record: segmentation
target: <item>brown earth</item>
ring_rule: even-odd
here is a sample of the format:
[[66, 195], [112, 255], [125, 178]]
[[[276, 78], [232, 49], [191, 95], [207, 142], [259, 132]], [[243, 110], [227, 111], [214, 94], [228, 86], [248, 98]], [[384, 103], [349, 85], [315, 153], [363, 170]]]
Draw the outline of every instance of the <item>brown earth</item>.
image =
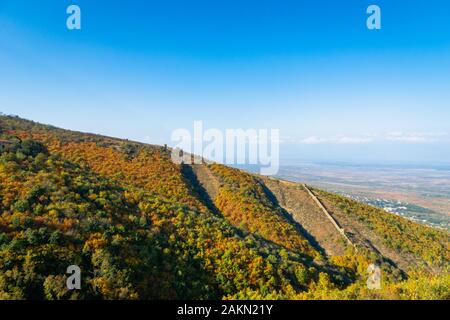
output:
[[346, 232], [357, 247], [366, 248], [377, 253], [378, 253], [394, 262], [400, 269], [405, 270], [409, 267], [418, 263], [416, 258], [404, 252], [400, 253], [395, 250], [384, 245], [381, 236], [369, 228], [369, 226], [357, 220], [350, 217], [339, 208], [332, 202], [325, 197], [322, 197], [316, 193], [316, 195], [327, 210], [339, 223], [346, 231]]
[[263, 182], [270, 192], [276, 198], [277, 204], [289, 213], [297, 223], [301, 225], [306, 232], [310, 235], [325, 252], [328, 256], [339, 255], [343, 255], [347, 249], [348, 245], [345, 240], [335, 227], [300, 184], [279, 180], [264, 177], [260, 177]]

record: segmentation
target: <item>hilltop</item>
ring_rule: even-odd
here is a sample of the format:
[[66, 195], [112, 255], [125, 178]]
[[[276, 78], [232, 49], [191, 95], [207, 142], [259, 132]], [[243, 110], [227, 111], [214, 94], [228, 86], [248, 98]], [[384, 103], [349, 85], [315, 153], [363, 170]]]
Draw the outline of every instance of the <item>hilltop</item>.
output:
[[[0, 299], [337, 299], [450, 299], [449, 252], [450, 236], [448, 232], [425, 226], [362, 203], [301, 184], [257, 175], [218, 164], [179, 165], [172, 163], [169, 148], [61, 129], [10, 116], [0, 116]], [[74, 264], [81, 267], [84, 287], [78, 291], [68, 291], [65, 286], [66, 267]], [[366, 285], [367, 269], [374, 262], [382, 269], [382, 287], [378, 290], [369, 290]]]

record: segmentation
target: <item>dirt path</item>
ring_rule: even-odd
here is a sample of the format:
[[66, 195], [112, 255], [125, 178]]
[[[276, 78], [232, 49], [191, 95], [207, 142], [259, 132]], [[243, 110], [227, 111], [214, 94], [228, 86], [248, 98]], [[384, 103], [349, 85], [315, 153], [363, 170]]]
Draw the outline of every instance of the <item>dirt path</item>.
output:
[[400, 269], [407, 270], [408, 266], [415, 265], [418, 263], [417, 259], [411, 255], [404, 253], [401, 254], [395, 250], [383, 244], [383, 240], [380, 235], [375, 232], [367, 225], [351, 217], [345, 213], [332, 202], [325, 197], [318, 197], [323, 205], [346, 231], [353, 243], [357, 246], [362, 248], [366, 248], [377, 253], [378, 253], [394, 262]]
[[339, 232], [337, 228], [326, 214], [322, 210], [301, 184], [264, 177], [262, 177], [263, 182], [276, 199], [279, 205], [290, 214], [293, 218], [314, 240], [325, 252], [329, 256], [340, 255], [344, 254], [349, 244], [348, 240]]
[[207, 165], [202, 164], [198, 165], [194, 164], [195, 165], [191, 165], [192, 170], [196, 177], [201, 187], [205, 190], [209, 197], [213, 202], [216, 197], [220, 186], [220, 184], [218, 180], [211, 172]]
[[217, 208], [214, 203], [214, 201], [217, 195], [219, 190], [220, 184], [218, 180], [211, 172], [207, 165], [203, 164], [195, 164], [191, 165], [184, 165], [182, 170], [184, 175], [190, 182], [198, 196], [209, 209], [216, 214], [221, 214]]

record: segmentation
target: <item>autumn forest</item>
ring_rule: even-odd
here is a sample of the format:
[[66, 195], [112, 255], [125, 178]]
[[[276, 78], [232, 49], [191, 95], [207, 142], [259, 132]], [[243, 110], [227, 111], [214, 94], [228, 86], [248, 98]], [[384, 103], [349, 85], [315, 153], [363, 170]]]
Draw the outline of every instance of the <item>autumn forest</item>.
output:
[[[450, 299], [450, 236], [447, 231], [431, 228], [344, 197], [301, 185], [270, 179], [214, 163], [197, 165], [173, 164], [168, 148], [102, 136], [65, 130], [11, 116], [0, 116], [0, 299], [300, 299]], [[66, 286], [66, 267], [77, 264], [83, 272], [82, 290], [69, 290]], [[381, 267], [381, 288], [373, 289], [367, 287], [367, 269], [372, 263]], [[342, 229], [343, 235], [330, 223], [310, 197], [309, 190]]]

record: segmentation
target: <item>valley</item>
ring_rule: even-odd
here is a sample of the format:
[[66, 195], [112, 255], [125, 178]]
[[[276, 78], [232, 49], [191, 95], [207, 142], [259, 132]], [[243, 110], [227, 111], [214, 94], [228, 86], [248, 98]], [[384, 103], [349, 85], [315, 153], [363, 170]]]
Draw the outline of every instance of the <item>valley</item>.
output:
[[[344, 163], [336, 162], [291, 161], [288, 165], [281, 166], [277, 176], [283, 179], [308, 183], [309, 184], [383, 209], [387, 211], [421, 223], [440, 228], [450, 230], [450, 166], [441, 165], [373, 164]], [[245, 166], [245, 169], [257, 172], [255, 168]]]

